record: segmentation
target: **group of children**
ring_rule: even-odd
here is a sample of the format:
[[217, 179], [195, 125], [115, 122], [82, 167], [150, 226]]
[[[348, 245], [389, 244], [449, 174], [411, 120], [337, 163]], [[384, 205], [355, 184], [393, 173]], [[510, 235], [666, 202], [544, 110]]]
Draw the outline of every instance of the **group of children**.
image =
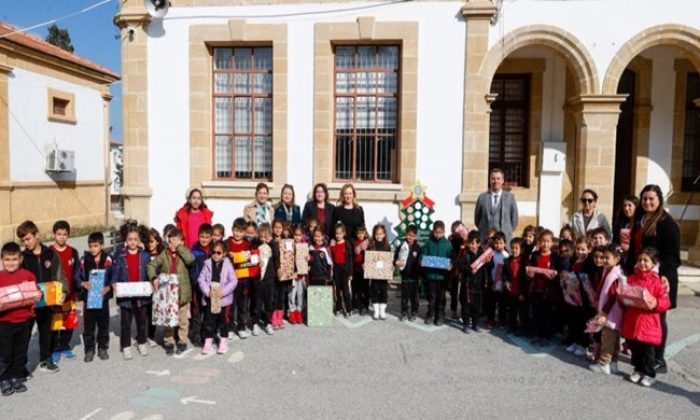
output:
[[[163, 327], [163, 346], [166, 354], [183, 353], [190, 344], [202, 347], [202, 353], [227, 353], [230, 330], [243, 339], [285, 328], [284, 317], [291, 325], [304, 323], [306, 286], [333, 286], [335, 315], [369, 312], [375, 320], [386, 320], [389, 280], [366, 278], [363, 263], [365, 251], [392, 251], [384, 224], [374, 225], [370, 237], [363, 225], [356, 229], [355, 238], [347, 238], [345, 226], [338, 224], [327, 234], [315, 218], [305, 226], [292, 226], [279, 219], [259, 226], [240, 217], [233, 222], [231, 237], [226, 238], [223, 225], [201, 224], [197, 240], [189, 250], [183, 243], [183, 233], [171, 224], [161, 233], [130, 220], [120, 227], [122, 242], [111, 256], [104, 251], [104, 237], [99, 231], [88, 236], [88, 249], [82, 257], [67, 243], [71, 225], [61, 220], [53, 226], [55, 246], [43, 246], [37, 226], [30, 221], [22, 223], [16, 232], [25, 249], [12, 242], [2, 246], [0, 288], [26, 281], [61, 282], [63, 294], [57, 306], [23, 307], [0, 312], [0, 383], [3, 395], [26, 391], [27, 348], [34, 323], [39, 333], [40, 371], [56, 372], [61, 358], [76, 358], [70, 347], [74, 325], [52, 331], [54, 314], [75, 312], [76, 303], [83, 301], [84, 362], [109, 359], [109, 304], [119, 283], [148, 282], [158, 291], [160, 274], [178, 275], [177, 326]], [[513, 238], [507, 245], [504, 233], [469, 231], [459, 222], [454, 222], [448, 239], [443, 221], [435, 221], [430, 238], [421, 247], [416, 226], [407, 226], [405, 240], [394, 251], [393, 264], [401, 276], [401, 321], [415, 321], [419, 311], [419, 294], [424, 284], [429, 306], [423, 322], [438, 325], [445, 323], [446, 295], [450, 290], [454, 318], [459, 303], [464, 332], [477, 331], [484, 311], [488, 329], [500, 326], [517, 335], [530, 335], [535, 345], [546, 345], [555, 334], [567, 333], [567, 351], [598, 361], [590, 369], [606, 373], [616, 370], [621, 335], [627, 340], [635, 370], [630, 379], [650, 387], [654, 380], [653, 346], [662, 340], [658, 318], [669, 306], [668, 296], [654, 267], [658, 262], [655, 249], [641, 251], [635, 273], [625, 279], [619, 264], [624, 255], [608, 241], [606, 230], [597, 230], [582, 238], [574, 238], [571, 229], [564, 228], [557, 239], [551, 231], [527, 226], [521, 238]], [[120, 314], [120, 346], [124, 360], [133, 359], [131, 327], [136, 324], [136, 350], [144, 357], [156, 343], [151, 296], [117, 297]], [[658, 300], [654, 310], [623, 307], [616, 296], [621, 283], [642, 285]], [[86, 304], [91, 270], [105, 270], [102, 309], [89, 309]], [[284, 273], [283, 255], [294, 252], [301, 243], [309, 247], [304, 258], [309, 270]], [[583, 291], [580, 302], [566, 298], [565, 278], [573, 276]], [[446, 268], [425, 265], [425, 257], [439, 257], [451, 261]], [[585, 333], [589, 324], [597, 325], [599, 333]]]

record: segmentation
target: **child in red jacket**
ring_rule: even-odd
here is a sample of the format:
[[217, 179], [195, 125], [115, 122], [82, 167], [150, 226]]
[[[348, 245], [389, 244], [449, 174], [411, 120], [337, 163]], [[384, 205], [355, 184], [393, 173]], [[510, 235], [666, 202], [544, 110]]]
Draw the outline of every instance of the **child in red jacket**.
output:
[[632, 363], [635, 372], [629, 376], [629, 380], [634, 383], [639, 383], [643, 386], [650, 387], [655, 383], [655, 347], [662, 343], [662, 332], [660, 314], [665, 312], [671, 306], [668, 293], [657, 272], [652, 269], [658, 264], [658, 252], [653, 248], [645, 248], [638, 256], [638, 261], [634, 274], [628, 277], [627, 281], [628, 285], [636, 285], [644, 287], [657, 300], [656, 305], [653, 309], [642, 309], [629, 306], [625, 307], [622, 334], [627, 340], [632, 353]]

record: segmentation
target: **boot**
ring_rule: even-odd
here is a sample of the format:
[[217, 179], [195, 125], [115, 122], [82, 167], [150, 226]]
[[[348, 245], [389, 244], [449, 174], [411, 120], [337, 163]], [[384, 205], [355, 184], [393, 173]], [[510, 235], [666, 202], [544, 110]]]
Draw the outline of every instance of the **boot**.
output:
[[298, 311], [298, 322], [301, 324], [305, 324], [305, 320], [304, 318], [303, 311], [299, 310], [301, 311]]
[[373, 318], [374, 320], [378, 320], [380, 315], [380, 305], [377, 303], [375, 303], [371, 306], [373, 306]]
[[272, 314], [272, 316], [270, 320], [270, 324], [274, 330], [275, 330], [279, 329], [278, 322], [278, 311], [276, 310], [274, 310]]
[[386, 320], [386, 310], [387, 304], [385, 303], [380, 303], [379, 306], [379, 318], [382, 320]]
[[212, 349], [213, 343], [213, 339], [211, 338], [206, 338], [204, 342], [204, 344], [201, 353], [205, 355], [210, 353]]
[[290, 324], [295, 324], [298, 322], [297, 317], [297, 311], [294, 310], [289, 312], [288, 320]]
[[301, 310], [298, 310], [294, 312], [294, 319], [296, 324], [300, 324], [303, 323], [303, 319]]
[[228, 339], [222, 337], [219, 343], [217, 353], [220, 354], [225, 354], [228, 350], [228, 345], [229, 347], [228, 340]]
[[278, 327], [279, 329], [283, 329], [285, 328], [284, 317], [284, 310], [279, 310], [278, 313], [278, 319], [277, 317], [278, 323]]

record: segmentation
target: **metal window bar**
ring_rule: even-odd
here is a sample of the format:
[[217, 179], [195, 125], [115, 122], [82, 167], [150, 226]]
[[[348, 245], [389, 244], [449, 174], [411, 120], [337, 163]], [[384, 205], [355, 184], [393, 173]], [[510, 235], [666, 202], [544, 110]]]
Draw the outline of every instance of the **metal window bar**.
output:
[[395, 182], [397, 173], [397, 136], [398, 130], [400, 47], [395, 45], [340, 45], [335, 47], [335, 172], [335, 180], [344, 181]]
[[216, 179], [272, 180], [272, 47], [218, 47], [213, 49], [213, 71], [212, 86], [214, 141], [214, 175]]
[[498, 94], [491, 107], [489, 142], [489, 170], [497, 167], [502, 169], [505, 173], [506, 185], [511, 186], [529, 187], [529, 130], [530, 108], [530, 74], [508, 74], [506, 75], [496, 75], [492, 81], [491, 92]]

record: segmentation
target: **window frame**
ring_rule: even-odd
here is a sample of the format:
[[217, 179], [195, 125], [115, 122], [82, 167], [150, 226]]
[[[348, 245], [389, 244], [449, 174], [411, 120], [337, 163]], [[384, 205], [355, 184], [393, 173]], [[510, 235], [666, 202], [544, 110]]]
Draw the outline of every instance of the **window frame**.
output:
[[[75, 95], [72, 93], [59, 90], [52, 88], [48, 88], [47, 93], [47, 112], [48, 120], [52, 122], [75, 124], [77, 123], [75, 111]], [[55, 101], [58, 100], [66, 102], [65, 110], [65, 114], [55, 113]]]
[[[498, 168], [504, 171], [505, 177], [504, 188], [508, 189], [521, 188], [530, 188], [531, 168], [530, 162], [531, 154], [531, 141], [532, 93], [533, 77], [532, 73], [496, 73], [492, 79], [490, 92], [493, 92], [493, 83], [498, 79], [513, 79], [520, 80], [525, 82], [525, 97], [522, 101], [505, 100], [497, 96], [491, 105], [491, 113], [489, 116], [489, 138], [488, 161], [488, 174], [494, 168]], [[506, 145], [505, 134], [506, 119], [501, 117], [500, 126], [500, 132], [502, 137], [499, 163], [492, 167], [491, 150], [491, 137], [490, 120], [494, 112], [506, 111], [508, 109], [523, 109], [525, 113], [523, 118], [524, 122], [523, 130], [524, 130], [522, 141], [524, 142], [523, 153], [521, 162], [523, 166], [522, 182], [517, 184], [508, 180], [505, 156]], [[519, 106], [512, 106], [517, 103]]]
[[[211, 138], [211, 144], [212, 180], [217, 181], [252, 182], [273, 182], [275, 161], [274, 156], [275, 129], [274, 94], [275, 85], [274, 80], [274, 46], [267, 43], [245, 43], [247, 44], [223, 45], [211, 45], [210, 58], [210, 76]], [[262, 135], [271, 139], [270, 156], [271, 164], [268, 177], [256, 177], [255, 174], [263, 171], [255, 171], [255, 149], [254, 140], [256, 136], [255, 130], [256, 114], [254, 105], [257, 98], [270, 99], [270, 132]], [[237, 92], [235, 86], [235, 74], [270, 74], [270, 93], [258, 93], [254, 92], [252, 81], [249, 81], [252, 90], [244, 95]], [[250, 152], [251, 178], [236, 177], [236, 136], [244, 136], [249, 138], [251, 142]], [[217, 135], [229, 137], [231, 142], [231, 177], [218, 177], [217, 164]], [[232, 103], [231, 133], [216, 133], [216, 98], [230, 98]], [[236, 116], [235, 98], [251, 98], [251, 105], [250, 132], [242, 134], [236, 132]], [[233, 62], [236, 49], [251, 49], [251, 66], [249, 70], [236, 70]], [[231, 59], [232, 61], [231, 70], [216, 70], [216, 49], [232, 49]], [[270, 70], [255, 70], [255, 50], [270, 49]], [[216, 93], [216, 74], [231, 74], [232, 84], [231, 92], [225, 93]]]
[[[331, 165], [331, 180], [335, 183], [368, 183], [395, 184], [400, 182], [401, 166], [400, 152], [402, 137], [402, 124], [403, 70], [403, 43], [396, 41], [387, 41], [367, 42], [350, 41], [346, 42], [332, 42], [331, 49], [332, 71], [332, 105], [331, 109], [332, 121], [331, 140], [332, 144]], [[373, 137], [374, 162], [372, 179], [357, 179], [357, 101], [357, 97], [370, 97], [375, 98], [375, 123]], [[394, 137], [395, 141], [391, 158], [394, 163], [389, 179], [381, 179], [377, 178], [379, 156], [378, 149], [378, 139], [391, 137], [379, 134], [377, 107], [378, 103], [377, 99], [383, 97], [396, 98], [395, 116], [396, 124]], [[351, 178], [338, 178], [337, 173], [337, 143], [338, 139], [337, 130], [337, 101], [338, 97], [354, 98], [353, 104], [352, 151]], [[337, 87], [338, 73], [350, 73], [357, 74], [363, 71], [375, 73], [396, 73], [396, 94], [377, 93], [378, 79], [374, 83], [374, 94], [358, 94], [356, 89], [352, 92], [338, 94]], [[379, 47], [394, 47], [398, 49], [396, 69], [391, 71], [378, 66], [379, 58]], [[338, 47], [354, 47], [353, 68], [338, 71], [336, 59], [336, 52]], [[375, 57], [375, 67], [364, 69], [357, 67], [358, 49], [362, 47], [374, 47], [378, 49]], [[357, 77], [355, 84], [357, 87]]]

